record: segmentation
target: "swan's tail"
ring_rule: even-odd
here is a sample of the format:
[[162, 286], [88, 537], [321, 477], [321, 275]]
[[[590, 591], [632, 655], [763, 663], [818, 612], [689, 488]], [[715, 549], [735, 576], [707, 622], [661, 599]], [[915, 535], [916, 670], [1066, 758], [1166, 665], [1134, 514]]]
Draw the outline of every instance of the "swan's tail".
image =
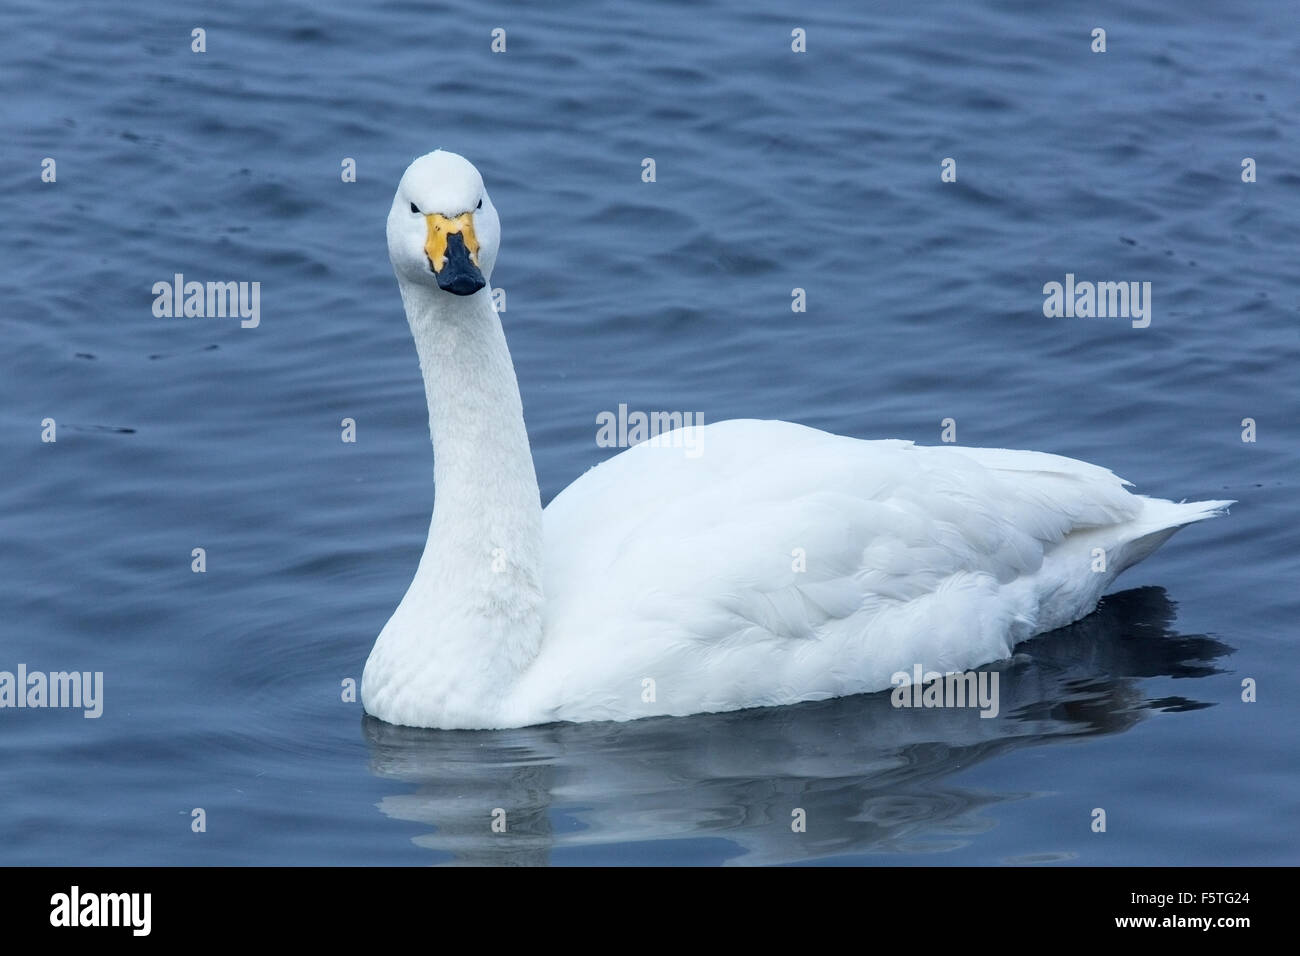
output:
[[1227, 513], [1229, 506], [1235, 504], [1236, 500], [1219, 500], [1192, 502], [1177, 502], [1143, 496], [1144, 506], [1142, 513], [1131, 523], [1132, 534], [1125, 536], [1118, 553], [1111, 556], [1117, 573], [1140, 562], [1157, 549], [1183, 526]]

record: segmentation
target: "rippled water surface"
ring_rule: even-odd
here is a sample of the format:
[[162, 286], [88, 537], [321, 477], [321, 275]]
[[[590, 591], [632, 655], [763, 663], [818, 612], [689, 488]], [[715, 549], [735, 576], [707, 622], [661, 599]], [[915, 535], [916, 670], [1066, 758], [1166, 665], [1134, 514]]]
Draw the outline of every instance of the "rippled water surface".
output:
[[[1295, 863], [1300, 733], [1296, 491], [1300, 46], [1291, 3], [1072, 3], [1034, 14], [1013, 3], [506, 3], [54, 4], [12, 0], [0, 8], [0, 333], [0, 669], [104, 671], [104, 713], [0, 709], [0, 863], [1137, 863]], [[1097, 461], [1161, 497], [1240, 499], [1231, 516], [1188, 529], [1126, 578], [1094, 617], [1030, 644], [1001, 666], [1002, 714], [894, 710], [885, 694], [728, 715], [475, 733], [431, 733], [384, 726], [340, 698], [414, 573], [432, 504], [431, 461], [420, 375], [386, 254], [383, 227], [395, 182], [410, 158], [440, 145], [467, 155], [484, 171], [506, 236], [496, 274], [545, 500], [611, 452], [595, 444], [595, 415], [619, 407], [700, 411], [706, 418], [781, 417], [852, 435], [938, 442], [941, 419], [954, 418], [960, 444], [1034, 448]], [[152, 285], [174, 276], [261, 282], [261, 321], [154, 318]], [[1065, 278], [1151, 281], [1153, 321], [1044, 318], [1042, 285]], [[508, 833], [489, 833], [494, 807], [508, 808]], [[358, 442], [340, 442], [340, 419], [357, 421]], [[1107, 29], [1107, 53], [1089, 51], [1095, 26]], [[957, 160], [957, 183], [939, 181], [944, 157]], [[1258, 183], [1241, 182], [1242, 158], [1257, 161]], [[791, 833], [791, 809], [807, 811], [807, 833]], [[793, 28], [807, 29], [807, 53], [790, 51]], [[1257, 681], [1258, 703], [1241, 702], [1242, 679]], [[1090, 832], [1095, 807], [1107, 810], [1107, 833]], [[206, 548], [207, 572], [191, 573], [194, 547]], [[806, 289], [807, 312], [791, 312], [793, 288]], [[357, 182], [340, 181], [343, 158], [356, 160]], [[1242, 442], [1242, 419], [1255, 419], [1259, 441]], [[495, 27], [506, 29], [507, 52], [490, 52]], [[206, 810], [207, 832], [191, 832], [192, 809]], [[206, 29], [206, 53], [191, 52], [193, 28]], [[43, 158], [56, 160], [57, 182], [41, 182]], [[57, 443], [40, 441], [45, 418], [57, 422]]]

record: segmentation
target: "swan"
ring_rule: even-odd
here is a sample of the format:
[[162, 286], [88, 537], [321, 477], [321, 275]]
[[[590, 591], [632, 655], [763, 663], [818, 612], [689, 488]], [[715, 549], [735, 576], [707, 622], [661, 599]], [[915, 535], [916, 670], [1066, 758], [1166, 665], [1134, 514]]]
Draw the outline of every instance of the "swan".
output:
[[1009, 658], [1016, 643], [1086, 617], [1118, 574], [1147, 556], [1182, 526], [1223, 513], [1233, 501], [1174, 502], [1134, 494], [1106, 468], [1047, 453], [848, 438], [785, 421], [731, 420], [696, 427], [689, 455], [675, 433], [632, 446], [581, 475], [543, 510], [514, 369], [489, 285], [500, 242], [500, 220], [477, 169], [460, 155], [438, 149], [413, 161], [401, 178], [387, 220], [387, 245], [422, 371], [433, 448], [435, 499], [427, 541], [411, 584], [375, 642], [362, 674], [362, 703], [367, 713], [391, 724], [444, 729], [500, 729], [556, 722], [615, 721], [789, 704], [889, 689], [895, 673], [962, 671]]

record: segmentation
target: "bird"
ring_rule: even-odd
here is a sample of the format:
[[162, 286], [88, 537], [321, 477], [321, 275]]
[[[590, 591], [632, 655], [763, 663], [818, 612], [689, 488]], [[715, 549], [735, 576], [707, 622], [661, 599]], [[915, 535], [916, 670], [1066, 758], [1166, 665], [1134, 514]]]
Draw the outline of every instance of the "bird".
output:
[[1149, 555], [1181, 527], [1226, 512], [1233, 501], [1176, 502], [1132, 493], [1129, 484], [1104, 467], [1049, 453], [840, 436], [790, 421], [746, 419], [684, 425], [628, 447], [579, 476], [543, 509], [515, 371], [490, 285], [501, 237], [501, 221], [476, 167], [457, 153], [439, 149], [413, 160], [400, 179], [387, 219], [387, 246], [422, 373], [433, 449], [434, 504], [425, 546], [411, 583], [375, 641], [363, 671], [361, 694], [365, 712], [390, 724], [445, 730], [503, 729], [560, 722], [619, 721], [779, 706], [891, 689], [900, 674], [962, 672], [1009, 659], [1016, 644], [1088, 616], [1116, 576]]

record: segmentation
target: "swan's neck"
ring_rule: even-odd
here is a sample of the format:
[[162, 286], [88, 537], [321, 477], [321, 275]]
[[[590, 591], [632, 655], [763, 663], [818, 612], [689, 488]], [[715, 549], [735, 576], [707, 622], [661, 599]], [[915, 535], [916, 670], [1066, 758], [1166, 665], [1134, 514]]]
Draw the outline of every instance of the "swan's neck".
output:
[[399, 611], [403, 630], [416, 630], [423, 657], [449, 674], [461, 669], [462, 692], [483, 677], [483, 692], [504, 691], [504, 682], [527, 666], [536, 655], [541, 639], [542, 510], [517, 381], [500, 320], [492, 304], [490, 287], [463, 298], [429, 288], [403, 284], [402, 295], [424, 378], [434, 456], [435, 503], [425, 550], [415, 578]]

